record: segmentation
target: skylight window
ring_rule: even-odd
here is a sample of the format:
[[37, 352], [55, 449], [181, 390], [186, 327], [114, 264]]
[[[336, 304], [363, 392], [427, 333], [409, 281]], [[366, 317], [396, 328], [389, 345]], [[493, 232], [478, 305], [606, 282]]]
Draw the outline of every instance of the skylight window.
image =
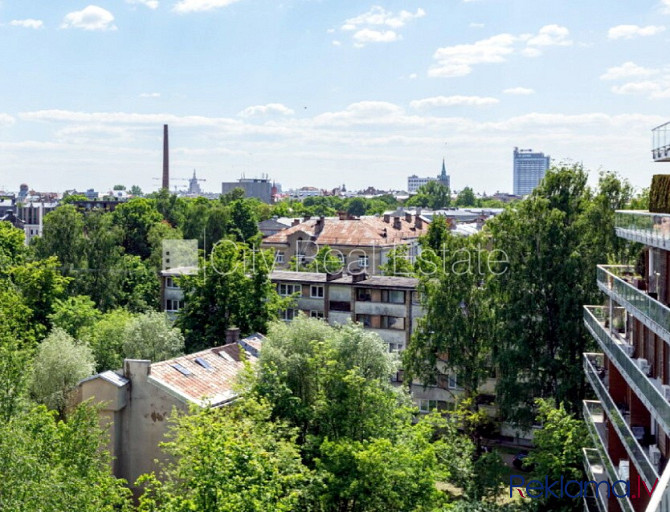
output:
[[208, 370], [212, 370], [212, 367], [210, 363], [201, 357], [197, 357], [196, 359], [195, 357], [195, 362], [204, 368]]
[[192, 375], [192, 372], [188, 369], [182, 365], [178, 363], [176, 363], [171, 365], [172, 367], [181, 373], [186, 376], [188, 376]]

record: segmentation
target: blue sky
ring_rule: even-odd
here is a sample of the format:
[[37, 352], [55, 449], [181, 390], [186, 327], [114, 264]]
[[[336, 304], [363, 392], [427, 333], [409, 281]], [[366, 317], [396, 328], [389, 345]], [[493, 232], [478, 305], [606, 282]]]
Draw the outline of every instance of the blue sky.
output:
[[0, 0], [0, 189], [16, 191], [22, 181], [37, 190], [94, 189], [105, 191], [117, 183], [155, 190], [161, 170], [162, 124], [170, 124], [172, 177], [189, 177], [195, 167], [205, 190], [220, 191], [220, 182], [267, 173], [286, 187], [309, 185], [330, 189], [344, 182], [349, 187], [405, 188], [407, 174], [437, 175], [444, 155], [455, 190], [469, 185], [479, 192], [511, 191], [513, 146], [544, 151], [558, 161], [582, 161], [596, 179], [598, 169], [616, 170], [638, 187], [647, 186], [653, 173], [666, 172], [664, 165], [651, 163], [651, 128], [670, 119], [670, 64], [667, 53], [670, 31], [670, 0], [441, 0], [356, 2], [345, 0], [121, 0]]

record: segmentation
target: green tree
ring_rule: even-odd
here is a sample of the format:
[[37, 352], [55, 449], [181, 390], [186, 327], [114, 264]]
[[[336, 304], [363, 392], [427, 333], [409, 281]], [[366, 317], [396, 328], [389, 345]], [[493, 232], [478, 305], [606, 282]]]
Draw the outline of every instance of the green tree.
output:
[[414, 206], [427, 207], [435, 210], [448, 207], [451, 203], [451, 196], [450, 189], [441, 183], [435, 181], [431, 181], [426, 184], [419, 187], [416, 194], [408, 199], [405, 204], [408, 206]]
[[27, 254], [27, 249], [24, 243], [25, 233], [21, 230], [12, 226], [10, 222], [0, 222], [0, 269], [0, 277], [6, 274], [9, 267], [23, 263]]
[[62, 329], [74, 338], [80, 338], [80, 334], [87, 328], [89, 328], [97, 322], [101, 318], [101, 313], [88, 296], [79, 295], [70, 297], [64, 300], [57, 299], [54, 304], [54, 312], [49, 315], [49, 320], [54, 327], [58, 327]]
[[148, 359], [152, 361], [160, 361], [172, 358], [183, 353], [184, 345], [184, 338], [179, 329], [173, 327], [165, 313], [155, 312], [147, 312], [136, 317], [127, 323], [124, 330], [124, 337], [123, 350], [126, 358], [137, 359]]
[[163, 449], [175, 460], [165, 468], [160, 482], [153, 474], [139, 479], [147, 488], [140, 498], [139, 511], [144, 512], [186, 512], [196, 510], [200, 512], [252, 512], [308, 510], [306, 490], [313, 475], [303, 464], [291, 430], [270, 420], [269, 409], [266, 405], [244, 400], [237, 406], [193, 411], [191, 415], [173, 416], [174, 428], [171, 441], [163, 445]]
[[[344, 265], [343, 261], [338, 258], [331, 248], [327, 245], [319, 248], [319, 249], [311, 261], [305, 265], [300, 265], [299, 270], [308, 272], [327, 273], [336, 273], [343, 269]], [[298, 270], [298, 264], [295, 257], [291, 263], [296, 266], [291, 270]]]
[[497, 249], [504, 251], [510, 264], [509, 271], [493, 279], [497, 304], [498, 335], [494, 348], [494, 359], [498, 369], [497, 400], [504, 418], [527, 425], [531, 424], [535, 397], [555, 397], [578, 409], [578, 399], [585, 392], [580, 360], [588, 342], [582, 324], [582, 305], [598, 299], [593, 273], [596, 263], [587, 256], [592, 253], [582, 243], [584, 236], [583, 216], [590, 203], [591, 193], [586, 184], [587, 174], [580, 165], [549, 169], [542, 183], [531, 196], [487, 223]]
[[252, 244], [258, 238], [259, 232], [257, 222], [257, 216], [250, 200], [246, 199], [240, 199], [230, 203], [230, 222], [228, 232], [234, 236], [238, 241]]
[[124, 349], [124, 343], [126, 339], [127, 326], [132, 321], [134, 317], [131, 313], [124, 309], [114, 309], [102, 315], [100, 319], [93, 325], [83, 330], [81, 337], [91, 348], [96, 364], [96, 372], [102, 372], [108, 370], [117, 370], [123, 367]]
[[45, 259], [30, 262], [14, 267], [10, 271], [12, 281], [23, 297], [23, 302], [32, 311], [31, 326], [35, 329], [45, 333], [50, 325], [49, 317], [54, 311], [54, 306], [57, 300], [65, 298], [68, 286], [72, 279], [61, 275], [60, 270], [61, 266], [57, 258], [52, 256]]
[[[557, 407], [552, 400], [537, 399], [536, 403], [537, 407], [537, 420], [543, 427], [535, 432], [534, 440], [535, 448], [529, 455], [527, 459], [527, 464], [534, 464], [537, 474], [546, 475], [550, 481], [563, 479], [580, 481], [584, 479], [582, 448], [589, 438], [588, 432], [583, 421], [576, 418], [566, 410], [562, 403]], [[581, 504], [570, 498], [550, 498], [541, 499], [542, 511], [575, 511], [582, 510]]]
[[347, 206], [347, 213], [354, 216], [361, 216], [366, 214], [367, 208], [367, 200], [362, 197], [355, 197], [350, 199]]
[[132, 196], [137, 197], [142, 197], [143, 195], [142, 189], [137, 185], [132, 185], [129, 192]]
[[124, 254], [120, 262], [120, 267], [119, 271], [121, 279], [118, 304], [132, 312], [143, 312], [153, 309], [157, 309], [159, 305], [160, 285], [156, 271], [152, 268], [148, 262], [144, 262], [137, 256]]
[[456, 201], [456, 206], [460, 206], [469, 207], [476, 205], [477, 200], [473, 191], [471, 187], [466, 187], [459, 192]]
[[92, 374], [95, 368], [95, 362], [90, 348], [84, 343], [78, 343], [62, 329], [56, 328], [39, 344], [33, 365], [33, 369], [30, 386], [31, 395], [37, 401], [56, 411], [62, 416], [68, 403], [69, 394], [79, 381]]
[[397, 246], [389, 252], [387, 262], [380, 266], [380, 271], [385, 275], [394, 276], [415, 277], [415, 272], [414, 265], [410, 262], [409, 255], [409, 246], [404, 244]]
[[81, 268], [84, 245], [83, 227], [84, 223], [82, 214], [73, 205], [65, 204], [48, 213], [45, 217], [42, 236], [35, 239], [35, 245], [37, 256], [43, 259], [52, 256], [56, 256], [62, 265], [63, 275], [71, 275], [74, 269]]
[[0, 506], [4, 512], [31, 512], [75, 510], [79, 512], [128, 512], [132, 510], [130, 492], [121, 480], [117, 480], [111, 473], [111, 459], [106, 449], [106, 434], [99, 428], [96, 410], [84, 405], [74, 410], [66, 421], [57, 421], [53, 412], [41, 407], [14, 416], [10, 421], [0, 422], [0, 483]]
[[180, 284], [185, 294], [185, 306], [178, 315], [177, 324], [182, 330], [185, 336], [188, 351], [222, 344], [227, 328], [234, 326], [239, 327], [242, 333], [265, 332], [269, 320], [278, 316], [278, 312], [287, 306], [287, 302], [280, 299], [269, 277], [274, 258], [271, 251], [252, 251], [248, 246], [223, 239], [212, 251], [208, 259], [203, 262], [197, 275], [183, 277]]
[[134, 198], [126, 202], [121, 204], [114, 210], [113, 215], [114, 224], [118, 226], [122, 229], [122, 245], [127, 253], [139, 256], [143, 259], [149, 258], [151, 251], [151, 247], [148, 238], [149, 231], [154, 225], [162, 220], [162, 216], [158, 211], [154, 200], [143, 198]]
[[96, 307], [104, 311], [114, 308], [119, 304], [121, 292], [122, 271], [122, 256], [123, 250], [121, 246], [123, 235], [121, 228], [113, 224], [113, 218], [111, 214], [95, 208], [85, 216], [84, 223], [84, 233], [85, 237], [83, 255], [85, 261], [84, 270], [75, 274], [74, 288], [80, 294], [90, 296]]
[[183, 225], [185, 218], [185, 211], [186, 207], [183, 199], [176, 195], [169, 192], [169, 190], [162, 188], [155, 194], [156, 208], [166, 222], [171, 226], [175, 228]]

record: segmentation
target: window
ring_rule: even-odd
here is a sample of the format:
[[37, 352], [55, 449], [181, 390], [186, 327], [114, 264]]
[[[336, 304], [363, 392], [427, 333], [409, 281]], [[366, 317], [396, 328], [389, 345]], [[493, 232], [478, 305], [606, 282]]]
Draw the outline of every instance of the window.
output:
[[165, 284], [167, 288], [177, 288], [177, 287], [174, 282], [174, 278], [170, 276], [166, 278]]
[[418, 399], [419, 405], [419, 411], [422, 413], [428, 413], [435, 409], [437, 409], [438, 405], [438, 401], [436, 400]]
[[404, 349], [404, 344], [402, 343], [391, 343], [393, 342], [389, 343], [389, 351], [390, 353], [403, 351], [402, 350]]
[[394, 303], [399, 304], [404, 304], [405, 300], [405, 292], [400, 290], [382, 290], [382, 302]]
[[310, 296], [313, 298], [323, 298], [324, 296], [324, 287], [320, 285], [311, 285], [310, 290]]
[[448, 380], [448, 388], [451, 389], [457, 390], [461, 390], [463, 389], [461, 385], [459, 384], [459, 380], [457, 376], [455, 375], [449, 375]]
[[367, 268], [369, 265], [369, 259], [368, 255], [359, 255], [358, 258], [358, 263], [360, 268]]
[[318, 318], [323, 319], [324, 317], [324, 311], [310, 310], [310, 317], [313, 318]]
[[359, 301], [371, 301], [371, 289], [357, 288], [356, 291], [356, 300]]
[[290, 296], [297, 293], [299, 298], [302, 294], [302, 288], [300, 284], [282, 284], [284, 283], [278, 285], [278, 292], [280, 296]]
[[366, 314], [357, 314], [356, 317], [356, 322], [357, 322], [363, 325], [363, 327], [369, 328], [371, 325], [371, 316]]
[[297, 314], [297, 310], [293, 309], [288, 309], [281, 312], [280, 317], [283, 320], [288, 322], [289, 321], [293, 320], [293, 319]]
[[165, 310], [168, 311], [177, 311], [183, 308], [184, 306], [184, 300], [168, 299], [166, 301]]
[[275, 263], [282, 264], [284, 263], [285, 253], [282, 251], [277, 251], [275, 254]]
[[381, 318], [381, 328], [384, 329], [405, 330], [405, 320], [403, 317], [383, 316]]

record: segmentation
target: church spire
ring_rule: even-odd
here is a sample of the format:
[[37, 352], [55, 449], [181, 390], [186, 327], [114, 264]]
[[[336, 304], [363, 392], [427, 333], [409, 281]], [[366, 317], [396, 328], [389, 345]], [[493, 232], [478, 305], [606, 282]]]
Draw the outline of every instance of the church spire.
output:
[[446, 180], [447, 176], [445, 162], [445, 158], [443, 158], [442, 168], [441, 170], [440, 179], [444, 181]]

